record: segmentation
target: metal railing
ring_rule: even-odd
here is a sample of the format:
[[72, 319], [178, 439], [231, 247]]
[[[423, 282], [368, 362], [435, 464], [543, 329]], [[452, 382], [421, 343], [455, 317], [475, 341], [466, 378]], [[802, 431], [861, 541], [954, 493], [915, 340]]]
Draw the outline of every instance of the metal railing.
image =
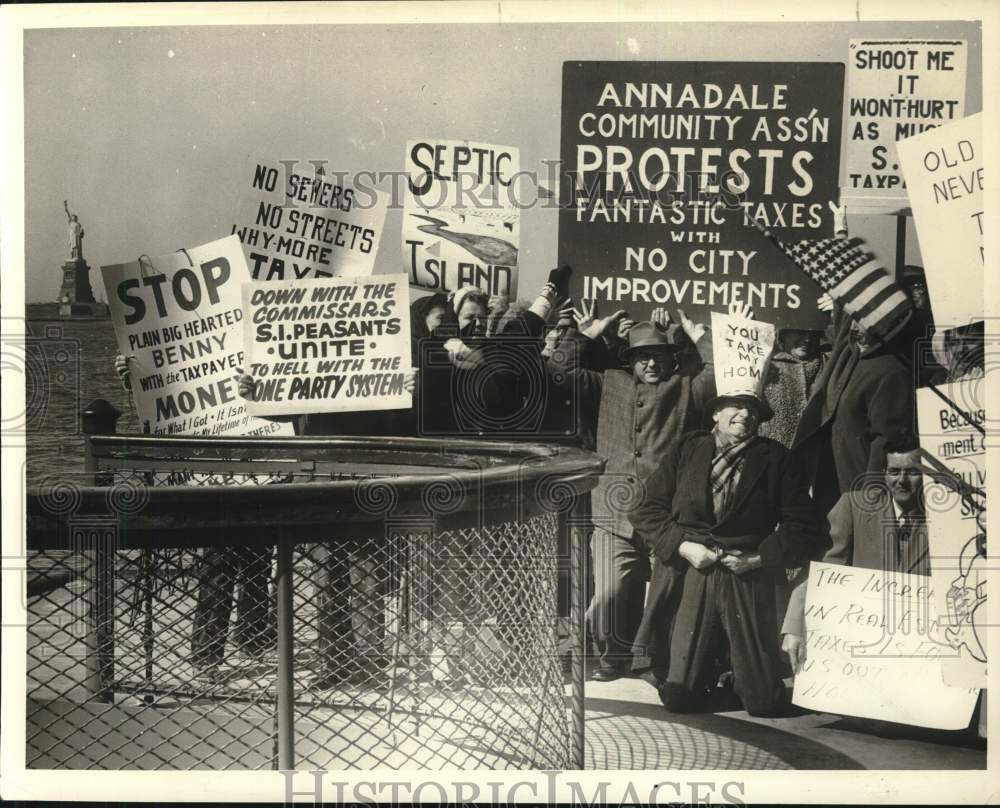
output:
[[[212, 768], [580, 768], [583, 764], [583, 530], [573, 516], [603, 465], [590, 453], [561, 447], [476, 441], [379, 438], [162, 438], [113, 434], [113, 415], [101, 423], [100, 407], [90, 406], [87, 468], [79, 474], [65, 472], [29, 490], [27, 504], [29, 560], [27, 766], [43, 768], [164, 769]], [[571, 581], [571, 695], [567, 700], [557, 644], [557, 578], [568, 569]]]

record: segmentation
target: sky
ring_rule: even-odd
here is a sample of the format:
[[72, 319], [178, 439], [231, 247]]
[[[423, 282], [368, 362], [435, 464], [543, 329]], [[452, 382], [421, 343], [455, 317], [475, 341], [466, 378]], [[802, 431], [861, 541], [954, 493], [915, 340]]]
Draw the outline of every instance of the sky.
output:
[[[28, 301], [54, 301], [60, 284], [60, 266], [68, 257], [64, 198], [85, 227], [84, 251], [98, 297], [104, 297], [98, 267], [166, 253], [229, 235], [248, 154], [272, 159], [325, 160], [336, 170], [402, 171], [406, 140], [421, 138], [469, 139], [519, 147], [522, 169], [542, 168], [542, 161], [559, 158], [561, 71], [565, 60], [845, 61], [850, 37], [962, 38], [969, 41], [966, 115], [982, 110], [980, 28], [971, 22], [747, 23], [703, 23], [372, 25], [46, 29], [25, 31], [25, 264]], [[534, 208], [521, 213], [520, 297], [534, 293], [557, 262], [557, 210]], [[848, 216], [852, 234], [862, 235], [889, 265], [895, 260], [895, 220], [891, 216]], [[400, 209], [389, 209], [376, 263], [376, 273], [403, 272]], [[921, 263], [912, 219], [908, 223], [907, 263]]]

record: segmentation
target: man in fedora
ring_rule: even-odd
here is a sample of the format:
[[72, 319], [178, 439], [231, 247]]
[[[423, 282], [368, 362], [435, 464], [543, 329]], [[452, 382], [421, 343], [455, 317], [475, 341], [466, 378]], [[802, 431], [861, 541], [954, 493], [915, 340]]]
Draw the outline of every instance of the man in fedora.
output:
[[645, 482], [645, 495], [629, 517], [640, 539], [654, 551], [654, 571], [642, 623], [635, 642], [636, 670], [648, 669], [666, 708], [674, 713], [700, 709], [722, 670], [732, 670], [734, 691], [750, 714], [766, 716], [780, 713], [784, 692], [780, 673], [779, 622], [783, 612], [786, 567], [802, 566], [821, 541], [820, 528], [798, 458], [778, 442], [758, 435], [759, 424], [772, 416], [771, 409], [755, 390], [721, 395], [710, 402], [713, 430], [689, 432]]
[[[598, 681], [612, 681], [631, 672], [631, 645], [642, 614], [646, 583], [649, 577], [649, 551], [634, 534], [626, 514], [641, 497], [641, 481], [652, 473], [674, 449], [684, 433], [705, 424], [706, 406], [716, 393], [711, 365], [712, 342], [706, 326], [693, 323], [679, 310], [680, 324], [673, 323], [665, 309], [656, 309], [651, 320], [627, 327], [623, 367], [599, 371], [577, 366], [576, 359], [561, 369], [564, 382], [578, 397], [579, 406], [597, 413], [596, 452], [607, 459], [606, 469], [592, 495], [594, 533], [591, 542], [595, 594], [586, 613], [591, 633], [601, 660], [591, 677]], [[595, 342], [609, 330], [615, 331], [626, 312], [619, 312], [581, 325], [582, 350], [569, 352], [586, 366], [587, 343]], [[553, 364], [558, 364], [560, 351], [554, 351]]]

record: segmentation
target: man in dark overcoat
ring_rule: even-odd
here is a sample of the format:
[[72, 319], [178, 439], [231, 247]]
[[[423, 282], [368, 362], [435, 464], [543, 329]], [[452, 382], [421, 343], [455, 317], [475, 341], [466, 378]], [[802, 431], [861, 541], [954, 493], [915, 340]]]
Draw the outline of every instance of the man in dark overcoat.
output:
[[[641, 481], [660, 465], [686, 432], [705, 425], [708, 402], [715, 397], [711, 334], [704, 325], [694, 323], [679, 309], [680, 325], [672, 323], [664, 310], [656, 310], [652, 321], [632, 325], [627, 332], [628, 345], [623, 357], [629, 369], [608, 369], [603, 372], [566, 365], [562, 374], [580, 406], [597, 412], [596, 452], [607, 459], [606, 468], [592, 494], [594, 532], [590, 543], [595, 592], [587, 611], [588, 624], [601, 659], [591, 678], [606, 682], [628, 674], [631, 667], [631, 646], [642, 615], [646, 583], [650, 575], [649, 549], [635, 536], [627, 516], [641, 489]], [[620, 311], [581, 330], [584, 340], [596, 340], [625, 313]]]
[[798, 458], [778, 442], [757, 435], [759, 423], [772, 415], [767, 404], [753, 393], [720, 396], [712, 402], [714, 429], [686, 434], [669, 458], [646, 481], [641, 503], [628, 515], [637, 534], [654, 553], [654, 570], [643, 619], [635, 640], [633, 667], [655, 681], [665, 707], [674, 712], [698, 710], [719, 674], [718, 661], [728, 657], [735, 692], [752, 715], [774, 715], [780, 711], [784, 692], [780, 672], [779, 629], [785, 594], [785, 567], [802, 566], [821, 541], [819, 521]]
[[885, 465], [884, 443], [914, 429], [915, 419], [915, 379], [909, 363], [918, 334], [916, 323], [883, 345], [857, 322], [838, 309], [835, 314], [833, 349], [802, 415], [792, 448], [802, 452], [813, 494], [821, 513], [828, 513], [843, 493], [856, 488], [869, 473], [878, 473]]

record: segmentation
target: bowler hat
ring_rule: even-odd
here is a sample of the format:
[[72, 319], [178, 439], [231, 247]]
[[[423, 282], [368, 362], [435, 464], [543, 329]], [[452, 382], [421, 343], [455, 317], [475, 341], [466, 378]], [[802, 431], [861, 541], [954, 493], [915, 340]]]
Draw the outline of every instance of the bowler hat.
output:
[[736, 391], [716, 396], [710, 403], [710, 410], [714, 411], [727, 403], [746, 406], [756, 411], [760, 422], [769, 421], [774, 415], [772, 408], [764, 399], [754, 392], [748, 391]]
[[650, 321], [642, 321], [634, 325], [628, 332], [628, 346], [626, 350], [626, 356], [639, 349], [653, 349], [657, 348], [675, 350], [683, 347], [683, 341], [686, 337], [679, 324], [670, 324], [665, 331]]

